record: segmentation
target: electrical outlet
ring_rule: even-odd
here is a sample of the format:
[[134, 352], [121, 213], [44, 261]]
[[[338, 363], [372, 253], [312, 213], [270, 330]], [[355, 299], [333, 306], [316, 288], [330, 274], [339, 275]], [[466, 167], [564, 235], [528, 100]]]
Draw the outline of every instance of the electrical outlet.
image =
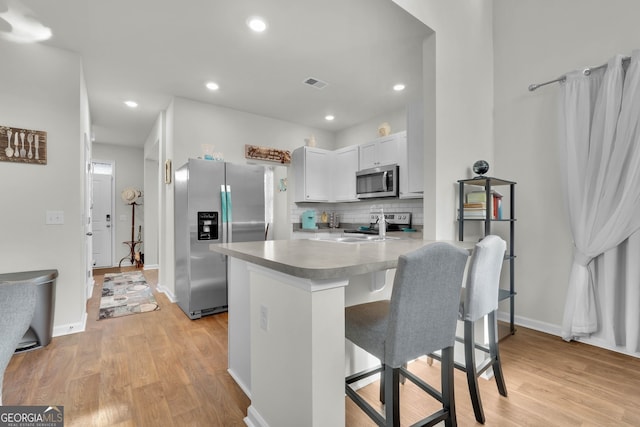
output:
[[268, 329], [268, 309], [266, 306], [262, 305], [260, 307], [260, 328], [267, 332]]
[[48, 225], [60, 225], [64, 224], [64, 211], [46, 211], [46, 219], [45, 223]]

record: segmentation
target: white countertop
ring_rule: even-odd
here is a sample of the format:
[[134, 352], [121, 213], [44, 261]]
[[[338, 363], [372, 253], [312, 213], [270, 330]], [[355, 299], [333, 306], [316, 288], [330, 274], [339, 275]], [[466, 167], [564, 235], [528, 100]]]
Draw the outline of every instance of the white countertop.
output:
[[[280, 240], [215, 244], [210, 245], [210, 250], [234, 257], [296, 277], [320, 280], [346, 278], [371, 272], [395, 268], [399, 256], [435, 241], [408, 239], [389, 240], [384, 242], [346, 243], [309, 239], [300, 240]], [[449, 243], [471, 250], [475, 244], [470, 242], [449, 241]]]

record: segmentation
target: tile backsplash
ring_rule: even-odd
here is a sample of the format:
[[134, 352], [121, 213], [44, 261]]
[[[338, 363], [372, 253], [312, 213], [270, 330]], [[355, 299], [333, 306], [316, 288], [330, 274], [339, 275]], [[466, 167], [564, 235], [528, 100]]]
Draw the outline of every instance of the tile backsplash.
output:
[[304, 211], [315, 209], [319, 223], [322, 212], [330, 213], [335, 212], [338, 216], [340, 223], [368, 224], [370, 209], [374, 207], [378, 208], [382, 207], [385, 212], [412, 212], [412, 225], [424, 225], [423, 208], [423, 199], [378, 199], [373, 200], [343, 203], [295, 203], [291, 205], [291, 211], [290, 222], [293, 224], [301, 222], [301, 216]]

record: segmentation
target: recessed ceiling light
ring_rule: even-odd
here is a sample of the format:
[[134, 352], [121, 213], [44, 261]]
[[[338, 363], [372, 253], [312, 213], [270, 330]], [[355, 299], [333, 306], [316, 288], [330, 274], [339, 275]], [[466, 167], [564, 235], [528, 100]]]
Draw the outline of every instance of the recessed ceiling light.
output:
[[393, 85], [393, 90], [396, 91], [403, 91], [405, 89], [405, 85], [401, 83], [400, 83]]
[[247, 26], [248, 24], [249, 28], [255, 32], [263, 32], [265, 31], [267, 27], [267, 23], [266, 22], [263, 18], [253, 16], [255, 17], [250, 17], [247, 21]]
[[219, 85], [217, 83], [213, 82], [210, 82], [206, 83], [206, 86], [209, 90], [214, 91], [218, 90], [219, 89]]
[[326, 115], [325, 118], [325, 120], [330, 121], [332, 121], [336, 118], [332, 115]]
[[9, 31], [3, 31], [2, 36], [14, 42], [27, 43], [43, 41], [51, 38], [52, 34], [51, 29], [45, 26], [41, 23], [31, 17], [29, 11], [20, 5], [16, 5], [9, 3], [6, 11], [0, 13], [1, 19], [7, 22], [12, 29]]
[[126, 101], [123, 103], [130, 108], [136, 108], [138, 107], [138, 103], [134, 101], [130, 100]]

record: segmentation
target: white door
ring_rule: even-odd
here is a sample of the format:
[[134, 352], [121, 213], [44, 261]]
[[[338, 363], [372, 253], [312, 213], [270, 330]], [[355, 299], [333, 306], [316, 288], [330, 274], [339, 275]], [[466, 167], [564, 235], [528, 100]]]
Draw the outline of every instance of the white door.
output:
[[91, 298], [94, 283], [92, 271], [93, 260], [92, 253], [92, 246], [93, 242], [92, 233], [92, 189], [91, 144], [88, 136], [85, 132], [84, 137], [84, 156], [83, 161], [85, 165], [84, 170], [84, 222], [85, 236], [84, 240], [85, 246], [84, 256], [85, 276], [85, 299]]
[[93, 253], [94, 267], [109, 267], [113, 266], [113, 261], [112, 257], [113, 251], [113, 235], [112, 231], [113, 217], [112, 207], [113, 203], [113, 175], [103, 175], [94, 173], [93, 178]]

